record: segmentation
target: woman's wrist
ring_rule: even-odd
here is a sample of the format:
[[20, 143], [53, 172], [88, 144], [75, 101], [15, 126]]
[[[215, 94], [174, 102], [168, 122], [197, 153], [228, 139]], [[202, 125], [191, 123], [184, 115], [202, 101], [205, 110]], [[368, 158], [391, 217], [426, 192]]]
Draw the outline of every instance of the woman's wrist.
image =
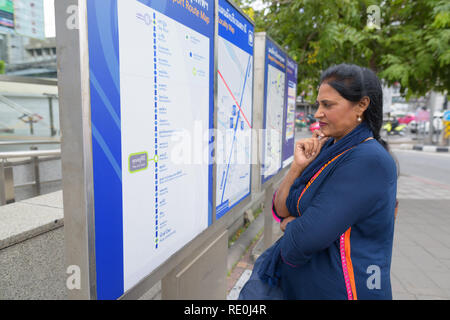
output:
[[298, 165], [297, 163], [293, 162], [290, 169], [290, 173], [291, 173], [297, 177], [301, 175], [301, 174], [304, 170], [305, 169], [304, 166]]

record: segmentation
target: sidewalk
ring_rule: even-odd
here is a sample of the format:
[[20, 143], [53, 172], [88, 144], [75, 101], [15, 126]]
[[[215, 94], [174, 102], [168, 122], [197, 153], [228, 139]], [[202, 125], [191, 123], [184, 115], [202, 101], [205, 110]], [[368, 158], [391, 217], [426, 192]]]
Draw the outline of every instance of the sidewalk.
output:
[[424, 143], [424, 139], [418, 139], [411, 136], [411, 135], [405, 136], [393, 136], [385, 137], [387, 136], [381, 137], [387, 141], [392, 149], [411, 150], [421, 151], [428, 152], [450, 152], [450, 147], [448, 146], [431, 145]]
[[[394, 243], [391, 272], [391, 280], [394, 300], [450, 299], [450, 233], [450, 185], [445, 185], [431, 181], [418, 181], [413, 177], [401, 176], [399, 180], [398, 189], [399, 207], [395, 230]], [[254, 259], [261, 251], [261, 246], [256, 242], [248, 245], [248, 250], [238, 261], [228, 278], [228, 300], [237, 299], [240, 289], [250, 275], [253, 267]], [[274, 221], [274, 240], [280, 232], [275, 229], [279, 226]], [[253, 239], [254, 237], [246, 236]]]

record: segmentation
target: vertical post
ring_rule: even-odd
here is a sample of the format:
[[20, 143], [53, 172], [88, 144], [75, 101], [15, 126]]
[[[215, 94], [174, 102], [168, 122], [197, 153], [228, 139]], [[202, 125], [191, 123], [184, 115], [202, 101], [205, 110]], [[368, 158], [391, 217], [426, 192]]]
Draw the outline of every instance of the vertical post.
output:
[[49, 107], [50, 125], [50, 133], [51, 137], [55, 136], [56, 132], [54, 125], [54, 121], [53, 106], [53, 98], [52, 96], [48, 96]]
[[0, 205], [5, 205], [6, 203], [6, 185], [5, 170], [4, 161], [3, 159], [0, 163]]
[[28, 119], [30, 127], [30, 134], [33, 135], [34, 135], [34, 131], [33, 120], [32, 116], [29, 116]]
[[429, 130], [427, 140], [426, 140], [428, 144], [433, 145], [433, 141], [434, 127], [433, 123], [434, 109], [435, 100], [434, 97], [434, 93], [432, 92], [430, 92], [427, 100], [427, 104], [430, 108], [429, 125]]
[[13, 167], [5, 167], [5, 160], [0, 161], [0, 206], [16, 202], [15, 201], [14, 188]]
[[255, 195], [261, 192], [261, 169], [262, 141], [263, 143], [262, 134], [264, 101], [265, 73], [265, 33], [255, 33], [254, 42], [254, 70], [253, 117], [252, 140], [252, 185], [251, 192]]
[[61, 146], [62, 155], [64, 218], [65, 264], [68, 275], [68, 284], [71, 279], [77, 279], [76, 286], [67, 286], [68, 299], [97, 299], [95, 256], [94, 209], [91, 117], [90, 106], [90, 85], [87, 17], [87, 0], [57, 0], [55, 4], [56, 30], [56, 40], [58, 56], [58, 89], [60, 100], [60, 115], [61, 131], [64, 137]]
[[[32, 163], [34, 172], [35, 184], [35, 195], [37, 196], [41, 195], [40, 177], [39, 162], [39, 158], [37, 157], [32, 157]], [[38, 147], [34, 146], [30, 147], [31, 150], [38, 150]]]

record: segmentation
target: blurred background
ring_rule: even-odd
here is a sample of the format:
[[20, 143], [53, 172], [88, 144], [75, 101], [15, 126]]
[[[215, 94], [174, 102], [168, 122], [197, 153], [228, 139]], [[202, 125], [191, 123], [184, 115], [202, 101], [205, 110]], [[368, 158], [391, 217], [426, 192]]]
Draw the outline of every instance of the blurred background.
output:
[[448, 91], [450, 84], [450, 3], [446, 1], [357, 1], [331, 0], [319, 1], [297, 0], [237, 0], [247, 14], [255, 20], [257, 31], [266, 31], [276, 42], [280, 43], [299, 64], [299, 76], [297, 106], [297, 128], [308, 128], [315, 123], [313, 118], [315, 101], [321, 72], [332, 65], [342, 63], [352, 63], [372, 69], [382, 80], [384, 92], [384, 136], [407, 137], [420, 143], [448, 146], [449, 140], [445, 132], [444, 113], [448, 107]]
[[[295, 0], [235, 0], [256, 23], [256, 31], [265, 31], [278, 43], [282, 45], [299, 64], [299, 76], [297, 104], [297, 128], [307, 130], [314, 124], [315, 100], [320, 73], [333, 64], [353, 63], [373, 69], [382, 80], [384, 91], [384, 118], [386, 126], [383, 131], [386, 136], [407, 137], [420, 143], [448, 146], [449, 141], [446, 135], [444, 113], [448, 107], [448, 89], [450, 85], [450, 5], [448, 1], [354, 1], [335, 0], [317, 1]], [[57, 79], [57, 59], [54, 17], [54, 0], [0, 0], [0, 74], [4, 76], [0, 80], [0, 140], [16, 137], [57, 137], [59, 133], [57, 90], [52, 82], [12, 82], [12, 77]]]

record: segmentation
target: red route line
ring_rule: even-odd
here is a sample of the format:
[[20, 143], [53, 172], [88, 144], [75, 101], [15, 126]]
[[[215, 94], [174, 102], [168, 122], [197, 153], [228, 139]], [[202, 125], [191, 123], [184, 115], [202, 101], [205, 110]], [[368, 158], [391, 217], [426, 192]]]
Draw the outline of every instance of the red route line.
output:
[[234, 101], [238, 107], [240, 111], [247, 123], [251, 130], [252, 128], [252, 127], [246, 117], [239, 104], [233, 94], [226, 82], [219, 70], [218, 69], [218, 73], [222, 80], [228, 90]]

